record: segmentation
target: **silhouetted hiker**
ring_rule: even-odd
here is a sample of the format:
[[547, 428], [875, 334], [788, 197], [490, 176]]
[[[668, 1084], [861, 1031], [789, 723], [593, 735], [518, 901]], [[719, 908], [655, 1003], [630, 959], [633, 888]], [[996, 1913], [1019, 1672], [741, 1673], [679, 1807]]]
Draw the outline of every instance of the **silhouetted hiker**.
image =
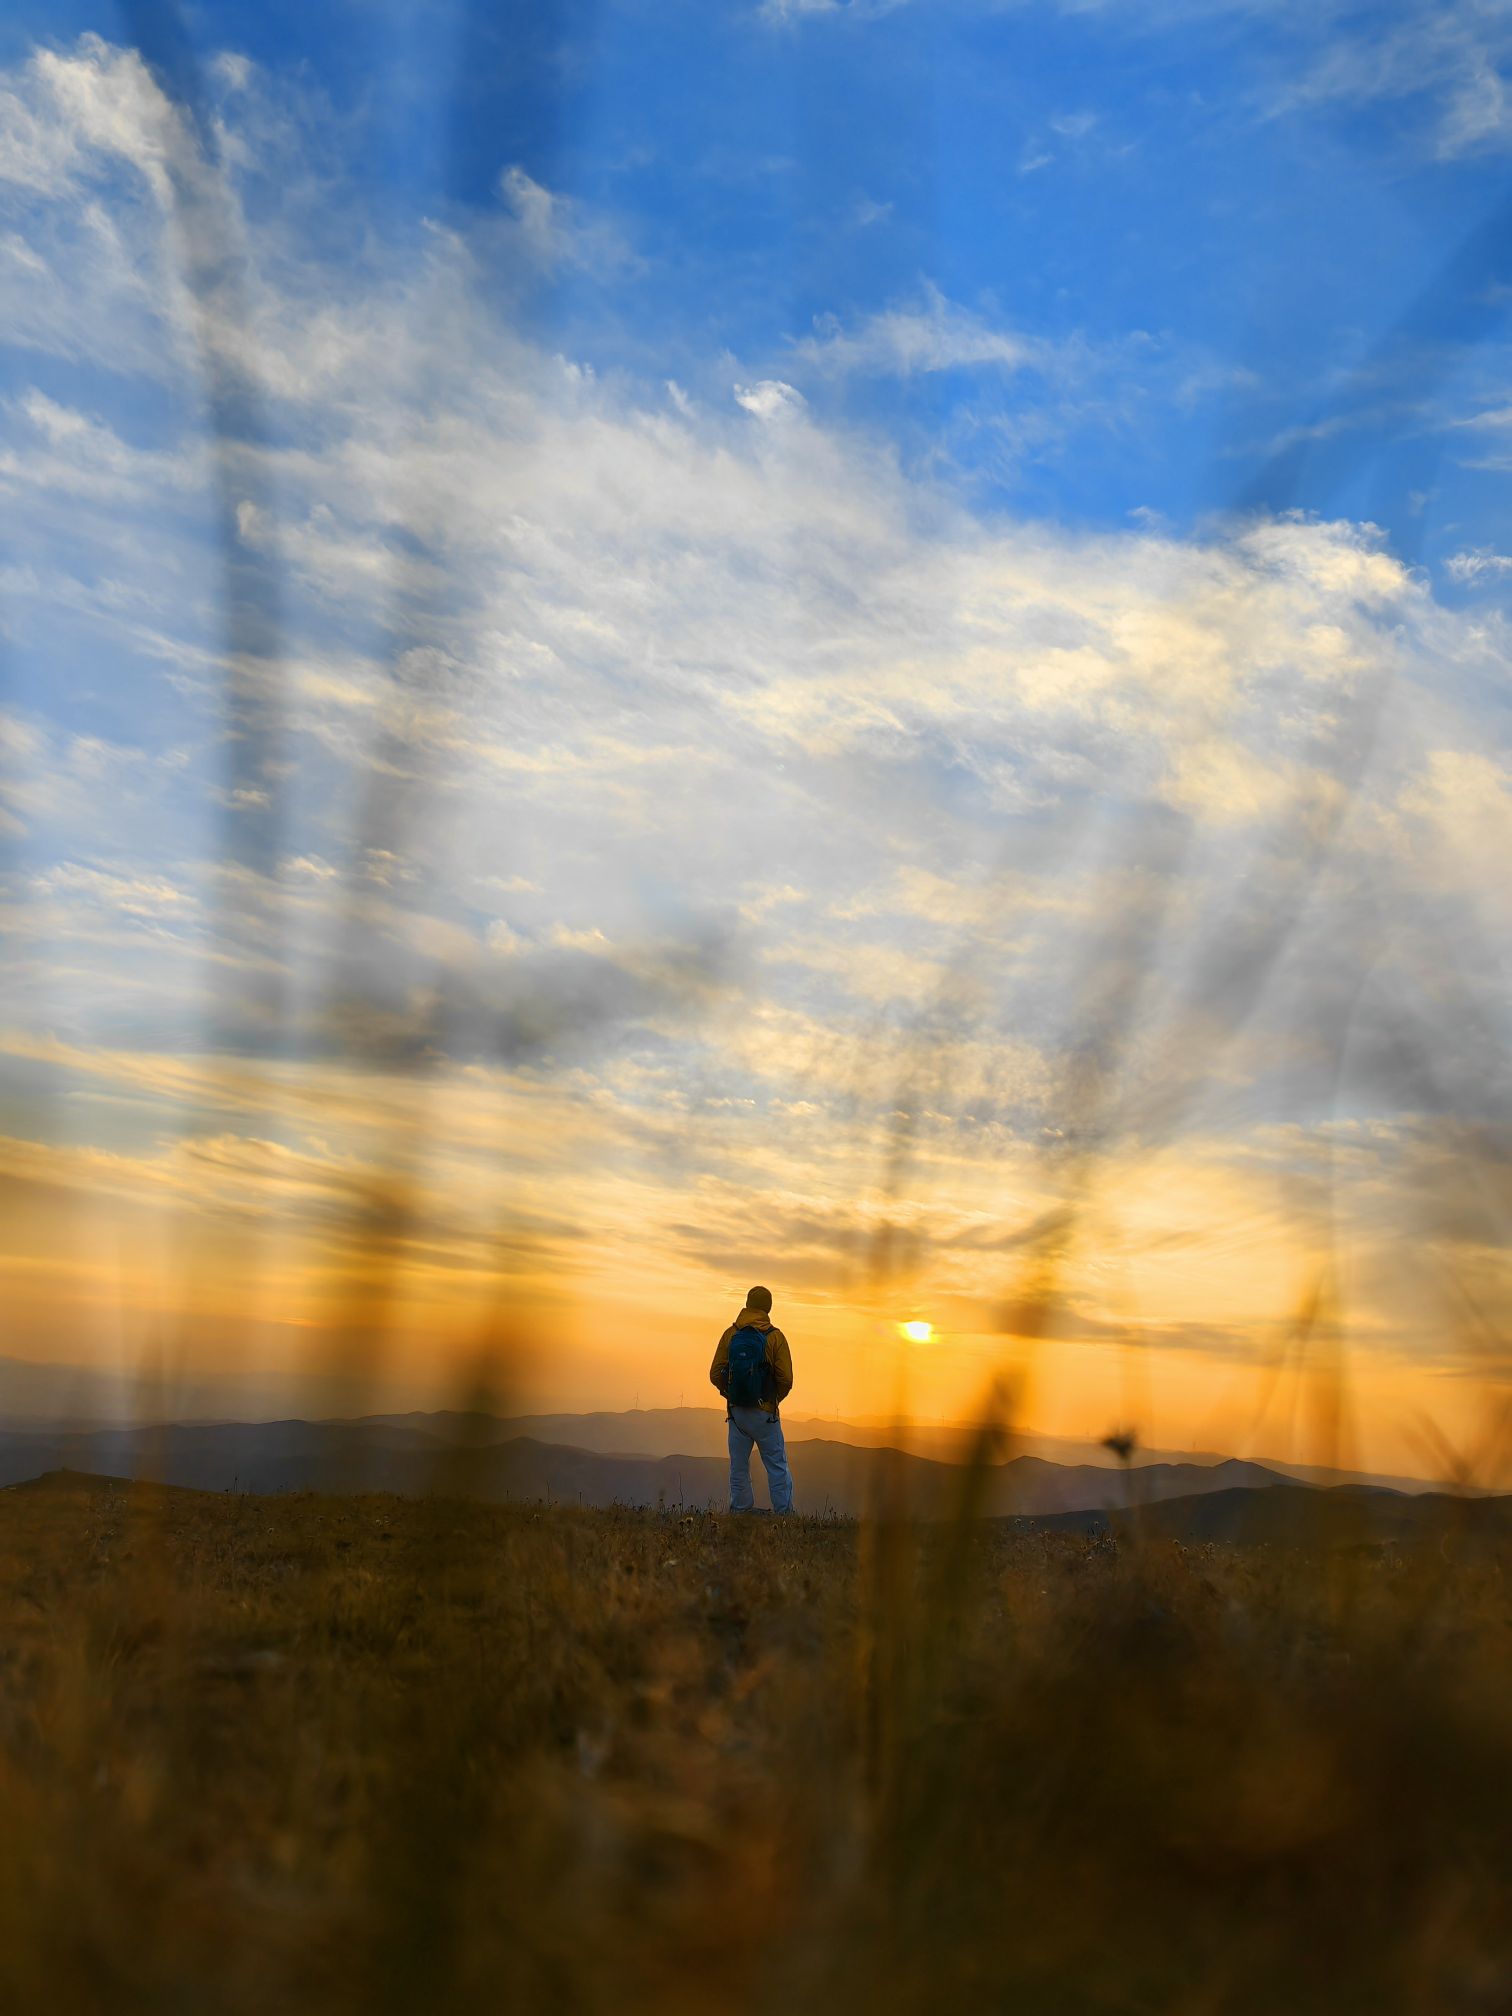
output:
[[772, 1296], [769, 1290], [760, 1286], [749, 1289], [744, 1309], [719, 1340], [710, 1371], [711, 1381], [727, 1399], [731, 1512], [754, 1511], [750, 1466], [752, 1446], [760, 1449], [774, 1513], [789, 1513], [792, 1506], [792, 1488], [778, 1408], [793, 1386], [791, 1355], [785, 1335], [771, 1323]]

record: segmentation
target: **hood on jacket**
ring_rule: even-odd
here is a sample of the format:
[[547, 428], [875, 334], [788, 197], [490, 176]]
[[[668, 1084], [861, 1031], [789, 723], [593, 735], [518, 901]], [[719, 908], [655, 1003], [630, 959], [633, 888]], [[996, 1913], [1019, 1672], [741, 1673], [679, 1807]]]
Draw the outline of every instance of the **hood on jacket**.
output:
[[737, 1329], [752, 1327], [766, 1331], [774, 1327], [769, 1313], [745, 1307], [737, 1317], [733, 1327]]

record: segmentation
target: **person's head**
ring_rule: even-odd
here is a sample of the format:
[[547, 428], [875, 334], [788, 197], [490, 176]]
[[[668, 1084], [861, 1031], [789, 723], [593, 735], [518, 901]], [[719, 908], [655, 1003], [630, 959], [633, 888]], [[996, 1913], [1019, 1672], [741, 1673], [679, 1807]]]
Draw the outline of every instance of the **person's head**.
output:
[[746, 1298], [746, 1307], [762, 1313], [770, 1313], [773, 1299], [770, 1290], [762, 1286], [754, 1286], [748, 1292]]

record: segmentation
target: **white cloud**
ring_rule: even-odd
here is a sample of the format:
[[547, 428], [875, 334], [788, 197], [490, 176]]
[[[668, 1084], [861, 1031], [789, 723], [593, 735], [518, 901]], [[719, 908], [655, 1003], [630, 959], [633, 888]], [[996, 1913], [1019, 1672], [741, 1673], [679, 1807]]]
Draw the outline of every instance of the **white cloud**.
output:
[[834, 13], [840, 11], [840, 0], [762, 0], [758, 11], [767, 20], [780, 23], [813, 15]]
[[[29, 691], [100, 691], [174, 748], [202, 736], [193, 774], [128, 803], [117, 763], [17, 714], [0, 737], [9, 819], [27, 829], [32, 940], [56, 928], [56, 963], [7, 977], [6, 1009], [37, 1054], [56, 1001], [112, 1056], [125, 994], [176, 1063], [117, 1067], [141, 1098], [203, 1097], [183, 961], [124, 965], [120, 942], [215, 913], [215, 892], [232, 886], [247, 944], [287, 985], [290, 1043], [390, 1059], [359, 1086], [321, 1085], [342, 1129], [425, 1108], [418, 1062], [446, 1083], [433, 1110], [438, 1141], [500, 1139], [503, 1094], [481, 1113], [486, 1055], [530, 1061], [511, 1097], [552, 1097], [552, 1127], [519, 1151], [595, 1169], [602, 1144], [696, 1175], [727, 1157], [716, 1114], [739, 1109], [752, 1154], [791, 1175], [790, 1114], [829, 1104], [860, 1116], [832, 1163], [802, 1171], [817, 1189], [871, 1178], [903, 1087], [923, 1077], [935, 1164], [989, 1216], [1008, 1156], [1022, 1173], [1061, 1082], [1057, 1052], [1143, 920], [1157, 949], [1128, 1071], [1200, 1103], [1288, 1099], [1297, 1020], [1339, 977], [1292, 929], [1303, 915], [1351, 973], [1370, 899], [1409, 919], [1425, 885], [1411, 846], [1374, 847], [1465, 814], [1432, 892], [1470, 888], [1505, 841], [1506, 766], [1435, 768], [1413, 788], [1417, 726], [1432, 713], [1436, 749], [1473, 747], [1441, 719], [1512, 673], [1512, 648], [1496, 624], [1447, 611], [1369, 526], [1262, 517], [1179, 539], [1152, 526], [1093, 534], [969, 511], [949, 485], [905, 472], [887, 441], [826, 420], [768, 360], [707, 360], [733, 394], [697, 402], [666, 382], [597, 374], [526, 339], [492, 304], [479, 241], [433, 232], [422, 249], [334, 270], [319, 245], [269, 241], [239, 206], [226, 185], [248, 314], [210, 337], [280, 408], [267, 438], [230, 444], [238, 567], [277, 579], [280, 628], [227, 663], [216, 611], [193, 606], [206, 548], [181, 505], [196, 470], [169, 424], [146, 446], [120, 415], [55, 390], [6, 410], [21, 454], [73, 482], [68, 548], [22, 514], [15, 565], [86, 634], [87, 653], [55, 673], [44, 632], [20, 649]], [[17, 269], [47, 274], [26, 327], [57, 364], [94, 353], [55, 305], [79, 292], [102, 329], [191, 333], [185, 297], [156, 277], [170, 253], [158, 192], [201, 173], [129, 64], [86, 44], [64, 95], [33, 65], [8, 80], [28, 198], [13, 217]], [[1013, 330], [932, 293], [796, 345], [793, 375], [1070, 368]], [[511, 229], [540, 266], [596, 260], [593, 221], [516, 170]], [[242, 698], [279, 706], [282, 738], [265, 774], [224, 775], [226, 675]], [[272, 867], [214, 863], [224, 799], [277, 819]], [[208, 1075], [258, 1115], [310, 1098], [291, 1069]], [[1336, 812], [1332, 880], [1308, 879], [1308, 848]], [[1240, 1013], [1206, 973], [1254, 972], [1239, 1054]], [[1233, 933], [1248, 924], [1287, 982], [1267, 995], [1271, 967]], [[256, 1047], [255, 1001], [233, 1028]], [[1467, 580], [1503, 563], [1463, 554]], [[584, 1191], [574, 1213], [617, 1209]], [[160, 379], [182, 371], [160, 340]]]
[[561, 923], [553, 925], [548, 935], [549, 943], [558, 949], [591, 953], [596, 956], [607, 956], [612, 949], [609, 938], [597, 927], [574, 927]]
[[779, 25], [820, 16], [839, 16], [854, 20], [871, 20], [887, 15], [908, 4], [908, 0], [761, 0], [756, 10], [759, 17], [772, 24]]
[[610, 274], [633, 263], [634, 256], [620, 232], [604, 220], [590, 216], [577, 200], [548, 190], [516, 164], [501, 172], [500, 189], [519, 225], [521, 235], [533, 258], [545, 267], [569, 266], [601, 274]]
[[65, 861], [37, 878], [34, 885], [40, 894], [67, 893], [85, 896], [103, 906], [133, 917], [184, 916], [197, 907], [194, 895], [167, 879], [131, 871], [122, 872]]
[[33, 387], [11, 406], [13, 412], [24, 424], [26, 434], [19, 448], [0, 448], [0, 479], [21, 486], [108, 501], [141, 500], [146, 494], [182, 492], [204, 483], [204, 460], [193, 448], [186, 450], [132, 447], [105, 422], [54, 401]]
[[896, 943], [843, 942], [836, 939], [798, 937], [767, 947], [763, 959], [771, 965], [794, 964], [824, 975], [840, 983], [845, 992], [860, 1001], [883, 1003], [902, 1001], [922, 1005], [939, 995], [945, 980], [945, 970], [938, 962], [901, 949]]
[[1400, 801], [1402, 809], [1432, 822], [1447, 845], [1461, 851], [1486, 869], [1485, 887], [1506, 882], [1500, 865], [1512, 859], [1512, 767], [1482, 751], [1438, 749], [1430, 752], [1419, 775], [1405, 788]]
[[1294, 66], [1292, 80], [1273, 96], [1272, 110], [1283, 111], [1326, 104], [1419, 100], [1427, 106], [1430, 123], [1424, 139], [1433, 152], [1446, 159], [1491, 147], [1505, 147], [1512, 139], [1503, 69], [1512, 58], [1512, 19], [1502, 7], [1481, 5], [1479, 0], [1432, 1], [1393, 12], [1359, 32], [1337, 30], [1335, 17], [1324, 11], [1314, 30], [1323, 44], [1313, 59]]
[[1295, 765], [1272, 769], [1256, 759], [1254, 753], [1239, 744], [1219, 740], [1197, 743], [1178, 751], [1164, 792], [1170, 803], [1217, 824], [1243, 824], [1300, 807], [1299, 777]]
[[1439, 151], [1451, 157], [1504, 138], [1512, 128], [1509, 121], [1506, 89], [1503, 79], [1484, 57], [1474, 58], [1449, 95], [1439, 131]]
[[764, 422], [800, 412], [807, 403], [794, 387], [780, 380], [762, 380], [750, 386], [736, 385], [734, 391], [735, 402], [743, 409]]
[[140, 172], [163, 210], [171, 208], [176, 180], [198, 180], [206, 170], [184, 115], [164, 95], [137, 51], [114, 48], [92, 34], [83, 37], [72, 55], [43, 48], [33, 59], [35, 70], [58, 112], [64, 129], [72, 135], [79, 149], [119, 158]]
[[794, 346], [804, 362], [824, 371], [910, 375], [957, 369], [993, 368], [1012, 371], [1043, 363], [1049, 354], [1046, 347], [1010, 330], [998, 329], [930, 287], [918, 304], [883, 310], [848, 330], [835, 317], [824, 318], [813, 335]]
[[540, 885], [520, 874], [507, 876], [495, 875], [485, 875], [478, 878], [481, 885], [498, 894], [508, 895], [517, 894], [540, 894]]
[[254, 67], [249, 57], [236, 52], [222, 51], [212, 59], [211, 67], [213, 72], [229, 91], [236, 93], [245, 93], [253, 83]]
[[1500, 431], [1512, 429], [1512, 404], [1485, 408], [1478, 413], [1454, 422], [1457, 427]]
[[1444, 562], [1445, 570], [1454, 581], [1467, 586], [1479, 581], [1501, 577], [1512, 571], [1512, 557], [1481, 549], [1452, 553]]

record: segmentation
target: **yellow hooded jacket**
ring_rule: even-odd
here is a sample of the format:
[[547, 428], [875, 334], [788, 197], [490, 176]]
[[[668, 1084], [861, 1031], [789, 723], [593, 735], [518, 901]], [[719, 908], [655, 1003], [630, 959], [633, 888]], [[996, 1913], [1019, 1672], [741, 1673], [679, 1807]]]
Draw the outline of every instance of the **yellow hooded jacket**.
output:
[[718, 1343], [710, 1369], [710, 1381], [723, 1395], [728, 1393], [730, 1341], [738, 1328], [753, 1327], [766, 1332], [766, 1361], [770, 1377], [772, 1399], [763, 1401], [763, 1409], [775, 1418], [780, 1405], [793, 1388], [793, 1374], [790, 1347], [782, 1331], [773, 1325], [768, 1314], [747, 1307], [723, 1333]]

